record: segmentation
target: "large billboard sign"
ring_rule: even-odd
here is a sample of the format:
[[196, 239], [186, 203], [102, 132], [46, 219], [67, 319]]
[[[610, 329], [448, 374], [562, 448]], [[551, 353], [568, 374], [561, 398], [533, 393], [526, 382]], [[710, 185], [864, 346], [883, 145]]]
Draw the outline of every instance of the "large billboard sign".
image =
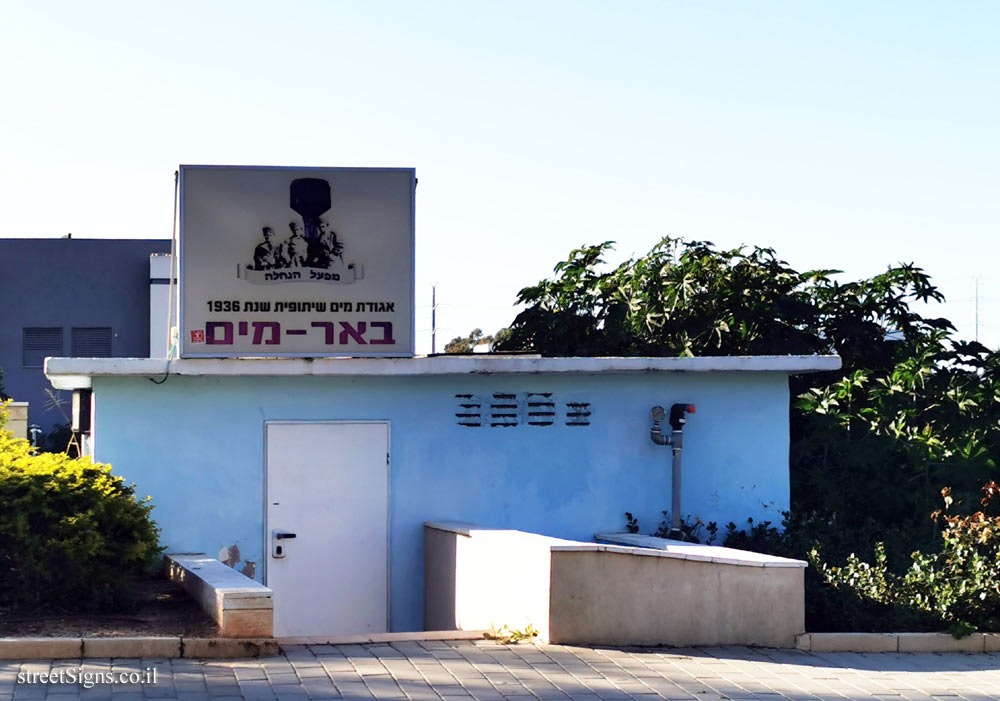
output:
[[409, 169], [311, 168], [180, 166], [180, 357], [300, 356], [412, 356], [414, 351], [414, 209], [415, 171]]

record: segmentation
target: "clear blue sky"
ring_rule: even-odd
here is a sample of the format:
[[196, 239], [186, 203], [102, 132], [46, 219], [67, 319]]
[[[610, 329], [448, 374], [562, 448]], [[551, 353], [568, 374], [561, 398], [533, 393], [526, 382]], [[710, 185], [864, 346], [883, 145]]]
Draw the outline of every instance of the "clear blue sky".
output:
[[438, 282], [440, 343], [477, 325], [489, 332], [511, 320], [515, 291], [549, 274], [553, 265], [577, 245], [615, 239], [620, 257], [644, 252], [666, 233], [733, 246], [743, 243], [772, 246], [796, 268], [837, 267], [854, 276], [871, 275], [898, 261], [914, 261], [932, 273], [951, 302], [939, 310], [972, 337], [974, 278], [981, 277], [980, 339], [1000, 346], [1000, 286], [995, 271], [1000, 253], [1000, 2], [883, 2], [639, 2], [467, 2], [8, 2], [0, 3], [0, 236], [169, 237], [174, 170], [179, 163], [416, 167], [418, 176], [417, 235], [418, 351], [428, 351], [430, 286]]

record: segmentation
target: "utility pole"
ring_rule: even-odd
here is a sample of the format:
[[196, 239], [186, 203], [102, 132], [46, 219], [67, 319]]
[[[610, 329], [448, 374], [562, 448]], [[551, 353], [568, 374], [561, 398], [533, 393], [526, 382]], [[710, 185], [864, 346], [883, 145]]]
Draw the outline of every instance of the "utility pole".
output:
[[431, 329], [432, 355], [436, 354], [436, 284], [432, 288], [432, 298], [431, 313], [432, 311]]
[[980, 279], [977, 275], [975, 279], [975, 341], [978, 342], [979, 338], [979, 283]]

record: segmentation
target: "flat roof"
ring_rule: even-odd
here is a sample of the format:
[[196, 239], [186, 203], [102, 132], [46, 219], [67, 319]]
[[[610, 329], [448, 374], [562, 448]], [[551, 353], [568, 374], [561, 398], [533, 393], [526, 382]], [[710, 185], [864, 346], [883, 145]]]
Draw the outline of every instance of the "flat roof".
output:
[[490, 374], [608, 374], [686, 372], [773, 372], [796, 374], [839, 370], [842, 359], [835, 355], [671, 357], [551, 357], [516, 355], [439, 355], [408, 358], [235, 358], [220, 359], [200, 358], [177, 359], [147, 358], [48, 358], [45, 362], [45, 373], [56, 389], [90, 388], [92, 377], [160, 377], [166, 374], [188, 376], [408, 376]]

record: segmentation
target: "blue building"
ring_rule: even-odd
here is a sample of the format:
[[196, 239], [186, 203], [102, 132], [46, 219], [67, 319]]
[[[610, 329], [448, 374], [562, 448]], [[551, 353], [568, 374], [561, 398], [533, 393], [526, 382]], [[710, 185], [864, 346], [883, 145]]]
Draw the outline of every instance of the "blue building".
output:
[[79, 239], [67, 237], [56, 239], [0, 239], [0, 361], [6, 393], [17, 401], [29, 401], [29, 423], [38, 424], [44, 432], [67, 421], [63, 412], [70, 412], [69, 395], [58, 395], [65, 400], [62, 410], [54, 405], [46, 390], [52, 389], [42, 370], [45, 356], [104, 357], [120, 356], [147, 357], [150, 353], [150, 254], [170, 252], [170, 240], [108, 239]]
[[816, 356], [697, 358], [541, 358], [522, 355], [406, 358], [50, 359], [46, 371], [56, 387], [94, 391], [94, 455], [152, 497], [163, 546], [174, 552], [205, 552], [274, 589], [276, 634], [295, 635], [422, 630], [424, 608], [424, 522], [459, 521], [589, 542], [596, 533], [623, 530], [626, 510], [636, 515], [643, 533], [652, 533], [672, 504], [671, 449], [650, 440], [652, 406], [697, 405], [684, 428], [682, 516], [707, 522], [777, 521], [789, 505], [789, 374], [838, 369], [839, 357]]

